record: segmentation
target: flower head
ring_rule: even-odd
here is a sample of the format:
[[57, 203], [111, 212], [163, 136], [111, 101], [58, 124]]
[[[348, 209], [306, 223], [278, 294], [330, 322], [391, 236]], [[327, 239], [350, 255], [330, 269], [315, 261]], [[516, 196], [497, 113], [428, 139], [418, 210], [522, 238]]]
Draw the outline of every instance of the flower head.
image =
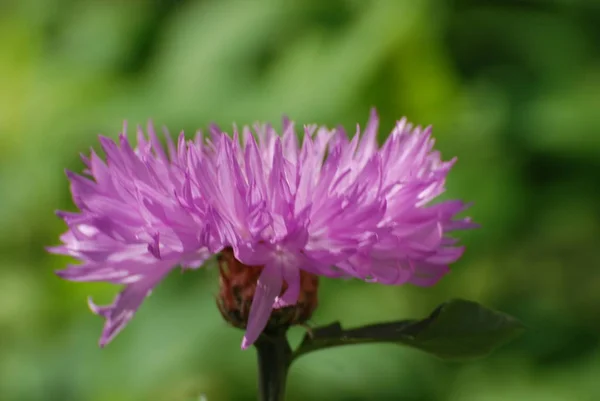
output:
[[177, 266], [196, 268], [210, 255], [226, 250], [243, 266], [261, 267], [252, 296], [243, 348], [253, 343], [265, 328], [273, 310], [295, 305], [302, 292], [301, 273], [329, 277], [350, 277], [391, 285], [410, 283], [422, 286], [434, 285], [464, 251], [447, 234], [453, 230], [473, 228], [471, 220], [455, 216], [467, 207], [460, 201], [431, 202], [444, 191], [445, 178], [455, 160], [444, 162], [433, 148], [431, 129], [414, 128], [404, 120], [400, 120], [382, 147], [377, 144], [378, 119], [374, 110], [364, 131], [349, 138], [342, 128], [332, 129], [305, 125], [302, 140], [298, 140], [293, 123], [285, 118], [281, 137], [269, 126], [246, 127], [229, 135], [213, 125], [207, 140], [199, 133], [193, 141], [186, 141], [181, 133], [177, 146], [167, 138], [168, 152], [164, 151], [152, 129], [148, 127], [149, 141], [138, 128], [137, 148], [133, 149], [123, 132], [118, 145], [106, 137], [99, 139], [106, 154], [106, 164], [93, 152], [85, 161], [89, 178], [70, 173], [71, 189], [79, 213], [60, 213], [70, 228], [62, 237], [63, 245], [52, 250], [78, 258], [82, 263], [58, 272], [61, 277], [75, 281], [106, 281], [126, 286], [111, 306], [98, 307], [91, 303], [92, 310], [107, 319], [100, 344], [108, 342], [130, 319], [145, 297], [168, 272]]

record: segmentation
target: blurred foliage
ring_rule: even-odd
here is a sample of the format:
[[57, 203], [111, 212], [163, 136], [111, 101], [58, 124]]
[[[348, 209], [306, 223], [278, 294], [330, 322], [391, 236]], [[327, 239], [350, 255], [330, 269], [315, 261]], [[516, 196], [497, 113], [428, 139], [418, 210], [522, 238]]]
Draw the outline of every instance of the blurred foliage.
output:
[[[203, 393], [208, 401], [255, 400], [255, 352], [239, 350], [242, 333], [223, 324], [214, 303], [217, 282], [214, 268], [170, 276], [149, 298], [126, 330], [103, 351], [96, 347], [102, 321], [87, 310], [84, 299], [91, 294], [99, 302], [108, 302], [117, 289], [108, 285], [64, 283], [52, 274], [69, 260], [45, 254], [44, 246], [55, 244], [64, 226], [53, 214], [54, 209], [73, 209], [63, 168], [82, 170], [78, 154], [97, 144], [97, 133], [116, 135], [125, 119], [134, 125], [152, 119], [156, 124], [191, 133], [213, 121], [225, 126], [279, 120], [284, 112], [299, 123], [342, 124], [349, 129], [367, 119], [369, 106], [377, 106], [383, 119], [383, 136], [403, 114], [418, 124], [431, 124], [446, 159], [457, 154], [459, 161], [448, 182], [448, 195], [474, 201], [470, 212], [483, 228], [462, 236], [469, 247], [463, 259], [436, 288], [386, 287], [351, 281], [323, 281], [316, 323], [325, 324], [338, 319], [347, 326], [423, 315], [447, 298], [470, 298], [520, 317], [530, 328], [527, 334], [485, 360], [467, 364], [444, 363], [417, 351], [382, 345], [341, 348], [309, 355], [291, 369], [289, 400], [400, 400], [479, 401], [522, 400], [567, 401], [600, 399], [597, 378], [600, 374], [600, 257], [596, 248], [600, 243], [600, 4], [593, 0], [479, 0], [182, 1], [170, 0], [0, 0], [0, 400], [121, 401], [197, 400]], [[303, 330], [294, 330], [294, 338], [299, 341]]]

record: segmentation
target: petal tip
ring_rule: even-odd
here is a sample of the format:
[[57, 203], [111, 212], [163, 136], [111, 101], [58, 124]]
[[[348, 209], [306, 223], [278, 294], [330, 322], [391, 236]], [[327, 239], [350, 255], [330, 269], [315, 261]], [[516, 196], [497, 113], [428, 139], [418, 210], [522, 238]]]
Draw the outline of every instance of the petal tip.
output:
[[377, 110], [375, 106], [372, 106], [370, 110], [370, 117], [374, 119], [378, 119], [378, 114]]
[[65, 279], [65, 273], [64, 273], [66, 269], [62, 269], [60, 270], [56, 270], [55, 269], [54, 274], [60, 278]]

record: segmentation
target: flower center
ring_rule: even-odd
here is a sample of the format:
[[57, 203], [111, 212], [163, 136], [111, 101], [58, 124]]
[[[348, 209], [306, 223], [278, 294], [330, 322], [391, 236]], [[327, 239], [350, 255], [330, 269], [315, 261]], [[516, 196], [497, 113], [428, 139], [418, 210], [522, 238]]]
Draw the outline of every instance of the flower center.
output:
[[[264, 266], [251, 266], [243, 264], [235, 258], [231, 248], [225, 248], [217, 257], [220, 272], [219, 291], [217, 298], [217, 305], [224, 319], [233, 326], [244, 330], [247, 324], [251, 305], [256, 289], [258, 279]], [[275, 330], [305, 323], [312, 315], [318, 304], [318, 276], [300, 270], [300, 293], [297, 304], [273, 310], [265, 331]], [[284, 279], [280, 295], [284, 293], [288, 286]]]

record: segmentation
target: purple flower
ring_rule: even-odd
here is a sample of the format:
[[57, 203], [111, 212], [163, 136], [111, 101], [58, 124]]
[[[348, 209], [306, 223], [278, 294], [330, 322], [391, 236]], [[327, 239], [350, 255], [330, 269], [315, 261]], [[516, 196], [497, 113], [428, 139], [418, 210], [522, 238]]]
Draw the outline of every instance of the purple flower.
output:
[[89, 178], [70, 173], [71, 189], [78, 213], [59, 212], [70, 230], [61, 237], [63, 245], [51, 250], [78, 258], [82, 263], [58, 272], [61, 277], [75, 281], [105, 281], [126, 286], [111, 306], [97, 306], [90, 302], [91, 310], [107, 319], [100, 344], [108, 343], [131, 318], [143, 300], [166, 274], [174, 267], [197, 268], [212, 254], [232, 248], [234, 257], [245, 266], [264, 266], [258, 278], [242, 348], [246, 348], [256, 340], [266, 325], [273, 309], [294, 305], [300, 294], [300, 271], [326, 277], [355, 277], [367, 281], [391, 285], [410, 283], [421, 286], [434, 285], [448, 270], [448, 265], [458, 260], [464, 250], [447, 233], [475, 227], [468, 218], [455, 218], [467, 206], [461, 201], [431, 202], [444, 191], [445, 178], [455, 160], [443, 162], [433, 146], [430, 129], [414, 128], [404, 120], [400, 120], [382, 147], [377, 142], [378, 119], [374, 110], [363, 134], [357, 133], [350, 139], [341, 128], [333, 130], [307, 125], [300, 144], [292, 122], [284, 120], [282, 137], [269, 126], [246, 127], [230, 136], [213, 125], [208, 140], [198, 134], [194, 141], [186, 141], [181, 133], [177, 146], [167, 136], [168, 152], [164, 151], [152, 129], [148, 127], [149, 141], [138, 128], [137, 148], [133, 149], [123, 133], [118, 145], [108, 138], [100, 138], [108, 162], [104, 163], [94, 152], [85, 161]]

